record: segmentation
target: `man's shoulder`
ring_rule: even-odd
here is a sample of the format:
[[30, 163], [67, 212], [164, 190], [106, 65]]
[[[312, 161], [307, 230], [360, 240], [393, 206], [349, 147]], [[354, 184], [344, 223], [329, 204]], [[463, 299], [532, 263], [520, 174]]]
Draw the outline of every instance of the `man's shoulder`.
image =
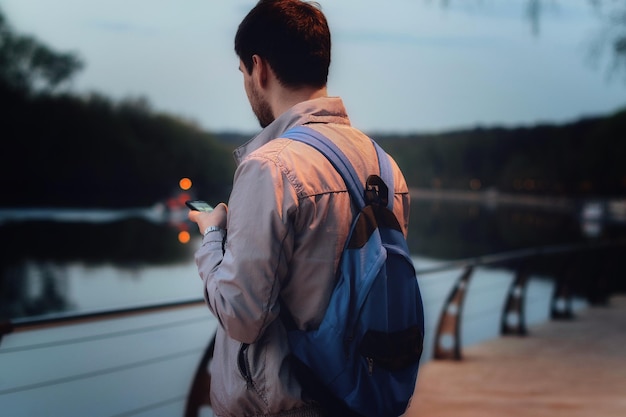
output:
[[244, 160], [265, 159], [273, 162], [277, 164], [282, 164], [302, 158], [309, 158], [312, 149], [307, 145], [287, 138], [278, 137], [269, 141], [257, 149], [246, 156]]

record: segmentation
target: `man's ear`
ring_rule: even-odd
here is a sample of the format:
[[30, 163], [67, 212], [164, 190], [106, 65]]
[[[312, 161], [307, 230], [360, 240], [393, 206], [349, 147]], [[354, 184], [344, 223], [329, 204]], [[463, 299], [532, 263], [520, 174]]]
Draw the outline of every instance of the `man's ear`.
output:
[[259, 87], [265, 88], [267, 85], [269, 73], [269, 65], [266, 60], [256, 54], [252, 56], [253, 67], [252, 71], [252, 75]]

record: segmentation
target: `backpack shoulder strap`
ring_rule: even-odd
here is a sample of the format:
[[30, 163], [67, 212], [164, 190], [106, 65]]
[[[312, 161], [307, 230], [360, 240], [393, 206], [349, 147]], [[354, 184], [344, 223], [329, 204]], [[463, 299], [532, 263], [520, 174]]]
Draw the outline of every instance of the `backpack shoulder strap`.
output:
[[[304, 126], [296, 126], [280, 136], [305, 143], [315, 148], [327, 158], [342, 177], [353, 200], [361, 210], [365, 205], [364, 192], [364, 187], [349, 160], [337, 145], [328, 138], [314, 129]], [[393, 175], [393, 171], [388, 156], [376, 142], [371, 140], [376, 150], [379, 164], [380, 176], [388, 187], [389, 193], [388, 198], [390, 211], [393, 207], [394, 188]]]

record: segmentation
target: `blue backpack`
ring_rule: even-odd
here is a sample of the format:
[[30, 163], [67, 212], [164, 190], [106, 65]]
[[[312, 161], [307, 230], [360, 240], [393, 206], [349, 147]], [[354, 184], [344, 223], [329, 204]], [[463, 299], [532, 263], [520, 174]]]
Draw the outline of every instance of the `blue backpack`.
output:
[[[328, 308], [318, 329], [303, 332], [287, 324], [290, 347], [299, 364], [315, 382], [308, 385], [323, 385], [326, 391], [351, 411], [367, 417], [397, 417], [404, 413], [413, 394], [422, 350], [424, 330], [423, 305], [414, 267], [410, 258], [407, 243], [392, 209], [394, 195], [392, 166], [386, 153], [373, 141], [378, 156], [381, 176], [371, 175], [363, 186], [348, 159], [332, 141], [314, 130], [304, 126], [297, 126], [281, 136], [309, 144], [324, 154], [344, 179], [352, 200], [359, 210], [353, 221], [340, 261], [336, 286], [333, 291]], [[302, 388], [307, 389], [305, 381]]]

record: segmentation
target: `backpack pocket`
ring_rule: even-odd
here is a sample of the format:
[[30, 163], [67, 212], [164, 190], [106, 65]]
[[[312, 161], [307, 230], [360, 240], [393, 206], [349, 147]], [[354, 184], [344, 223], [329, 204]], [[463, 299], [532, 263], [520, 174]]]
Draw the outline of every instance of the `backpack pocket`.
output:
[[419, 326], [415, 325], [404, 330], [390, 333], [381, 331], [369, 330], [365, 333], [357, 349], [359, 353], [369, 361], [371, 361], [371, 366], [379, 366], [389, 371], [398, 371], [406, 368], [418, 362], [422, 354], [423, 342], [423, 335]]

